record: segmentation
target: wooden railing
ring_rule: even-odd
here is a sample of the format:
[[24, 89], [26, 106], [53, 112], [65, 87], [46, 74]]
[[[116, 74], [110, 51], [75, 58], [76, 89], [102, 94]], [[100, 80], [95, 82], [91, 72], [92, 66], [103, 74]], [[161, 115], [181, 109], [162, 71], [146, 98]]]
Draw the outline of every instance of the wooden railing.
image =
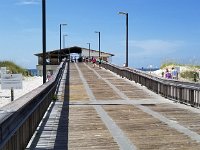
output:
[[161, 95], [165, 97], [181, 103], [185, 103], [190, 105], [194, 107], [199, 107], [200, 105], [200, 84], [198, 83], [186, 82], [158, 77], [152, 75], [136, 69], [121, 67], [112, 64], [106, 63], [102, 63], [102, 67], [103, 67], [121, 76], [147, 87], [149, 89], [155, 92], [156, 93]]
[[27, 145], [33, 134], [38, 126], [51, 102], [53, 97], [55, 93], [58, 88], [59, 83], [61, 79], [66, 62], [62, 62], [60, 66], [58, 67], [56, 72], [52, 79], [48, 82], [39, 87], [27, 94], [23, 96], [9, 104], [5, 106], [0, 109], [0, 149], [3, 150], [18, 150], [25, 149]]

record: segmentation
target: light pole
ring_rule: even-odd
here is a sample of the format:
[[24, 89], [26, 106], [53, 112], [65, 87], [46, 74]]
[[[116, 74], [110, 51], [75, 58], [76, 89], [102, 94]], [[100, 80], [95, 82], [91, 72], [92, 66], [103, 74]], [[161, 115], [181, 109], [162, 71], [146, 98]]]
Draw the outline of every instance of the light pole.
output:
[[89, 60], [90, 58], [90, 44], [92, 43], [87, 43], [89, 46]]
[[99, 60], [100, 58], [100, 32], [99, 31], [95, 31], [95, 33], [98, 33], [99, 38], [98, 36], [99, 40]]
[[65, 37], [69, 35], [65, 34], [63, 36], [63, 48], [65, 48]]
[[43, 85], [46, 81], [46, 1], [44, 0], [42, 0], [42, 36], [43, 50]]
[[62, 61], [61, 58], [62, 60], [61, 55], [61, 40], [62, 36], [61, 38], [62, 30], [62, 26], [66, 26], [68, 24], [60, 24], [60, 50], [58, 54], [59, 56], [59, 61], [57, 62], [61, 62]]
[[123, 12], [119, 12], [119, 14], [127, 16], [126, 17], [126, 62], [125, 67], [128, 67], [128, 13]]

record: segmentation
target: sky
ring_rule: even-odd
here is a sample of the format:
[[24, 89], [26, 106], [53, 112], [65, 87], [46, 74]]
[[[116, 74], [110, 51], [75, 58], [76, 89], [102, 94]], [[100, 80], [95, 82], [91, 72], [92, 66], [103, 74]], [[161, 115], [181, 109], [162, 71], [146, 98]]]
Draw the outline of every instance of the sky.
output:
[[[158, 67], [167, 61], [174, 61], [181, 63], [200, 64], [200, 56], [199, 52], [200, 46], [200, 0], [46, 0], [46, 12], [47, 52], [59, 48], [59, 24], [68, 24], [62, 27], [62, 33], [68, 35], [65, 39], [66, 47], [78, 46], [88, 48], [88, 43], [91, 43], [91, 49], [98, 49], [98, 35], [94, 31], [101, 31], [101, 50], [115, 55], [112, 59], [112, 63], [122, 66], [125, 62], [125, 48], [126, 32], [126, 17], [117, 13], [121, 11], [129, 14], [129, 66], [137, 68], [153, 66]], [[8, 60], [12, 61], [25, 68], [36, 68], [37, 63], [37, 58], [34, 54], [42, 52], [42, 0], [0, 0], [0, 61]]]

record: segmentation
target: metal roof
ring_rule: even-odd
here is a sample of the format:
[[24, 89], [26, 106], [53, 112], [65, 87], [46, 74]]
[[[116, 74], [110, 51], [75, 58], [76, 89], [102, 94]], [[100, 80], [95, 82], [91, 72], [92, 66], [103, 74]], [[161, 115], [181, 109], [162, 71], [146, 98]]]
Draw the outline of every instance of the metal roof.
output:
[[[83, 48], [76, 46], [72, 46], [74, 47], [64, 48], [60, 50], [60, 49], [49, 51], [46, 52], [48, 56], [49, 55], [58, 55], [58, 53], [64, 54], [75, 53], [82, 53], [82, 50], [88, 50], [89, 52], [89, 49], [85, 48]], [[114, 54], [108, 53], [101, 51], [101, 53], [108, 54], [106, 55], [114, 56]], [[36, 53], [38, 54], [33, 54], [37, 56], [41, 56], [44, 54], [42, 53]], [[90, 49], [90, 50], [95, 52], [99, 52], [100, 51], [96, 50]]]

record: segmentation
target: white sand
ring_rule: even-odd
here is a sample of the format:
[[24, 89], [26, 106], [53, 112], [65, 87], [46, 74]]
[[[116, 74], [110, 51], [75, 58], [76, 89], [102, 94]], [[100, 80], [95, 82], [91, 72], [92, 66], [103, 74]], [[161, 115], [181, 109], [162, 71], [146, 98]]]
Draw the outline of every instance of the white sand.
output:
[[[23, 80], [23, 89], [14, 89], [14, 100], [20, 97], [36, 88], [43, 84], [43, 79], [42, 77], [38, 77], [34, 76], [36, 77], [25, 77]], [[0, 85], [0, 107], [5, 106], [7, 104], [11, 102], [11, 91], [9, 90], [2, 90]]]

